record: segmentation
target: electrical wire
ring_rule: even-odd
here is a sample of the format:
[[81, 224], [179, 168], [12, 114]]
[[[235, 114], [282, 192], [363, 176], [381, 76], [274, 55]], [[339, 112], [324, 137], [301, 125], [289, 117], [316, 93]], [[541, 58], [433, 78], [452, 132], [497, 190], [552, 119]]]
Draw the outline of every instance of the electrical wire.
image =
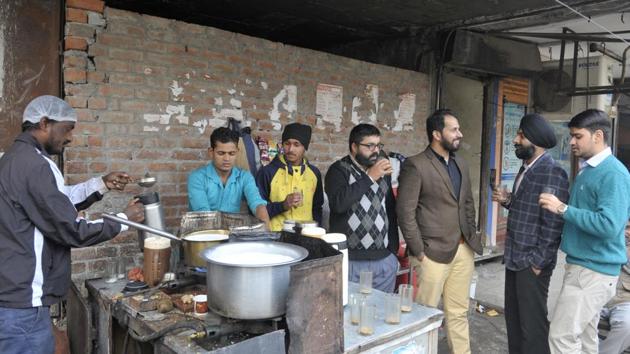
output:
[[559, 0], [553, 0], [557, 3], [563, 6], [593, 24], [600, 28], [621, 41], [630, 46], [630, 42], [629, 42], [610, 30], [604, 26], [595, 21], [589, 16], [587, 16], [583, 14], [577, 10], [573, 8]]

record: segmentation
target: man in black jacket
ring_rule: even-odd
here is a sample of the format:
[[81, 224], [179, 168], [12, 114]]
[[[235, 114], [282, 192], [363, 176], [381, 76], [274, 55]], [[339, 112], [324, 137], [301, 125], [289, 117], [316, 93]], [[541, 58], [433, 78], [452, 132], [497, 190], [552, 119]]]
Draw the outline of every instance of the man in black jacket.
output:
[[[54, 353], [54, 343], [48, 307], [64, 298], [69, 288], [71, 272], [70, 248], [88, 246], [109, 240], [128, 228], [108, 220], [88, 221], [78, 216], [77, 205], [86, 208], [93, 202], [101, 199], [103, 193], [110, 189], [123, 189], [130, 178], [123, 172], [115, 172], [101, 178], [93, 178], [84, 183], [73, 186], [65, 186], [62, 173], [48, 155], [62, 153], [63, 147], [71, 142], [76, 116], [75, 112], [64, 100], [51, 96], [41, 96], [30, 102], [23, 115], [22, 133], [16, 139], [13, 145], [0, 159], [0, 265], [0, 353]], [[139, 223], [144, 219], [143, 207], [133, 199], [120, 216]]]
[[380, 131], [374, 126], [367, 124], [359, 124], [352, 129], [349, 139], [350, 154], [331, 165], [325, 178], [325, 190], [329, 199], [330, 211], [330, 231], [346, 234], [348, 239], [349, 261], [349, 281], [358, 282], [360, 271], [365, 270], [373, 272], [373, 288], [393, 293], [398, 265], [396, 254], [399, 244], [394, 198], [391, 183], [392, 166], [387, 158], [378, 158], [383, 146], [380, 141]]

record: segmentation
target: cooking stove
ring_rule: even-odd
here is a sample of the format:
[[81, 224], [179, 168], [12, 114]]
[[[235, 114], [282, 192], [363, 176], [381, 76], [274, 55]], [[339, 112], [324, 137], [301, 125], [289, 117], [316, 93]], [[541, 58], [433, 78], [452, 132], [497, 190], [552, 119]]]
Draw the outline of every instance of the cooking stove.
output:
[[[287, 328], [286, 321], [284, 316], [263, 320], [242, 320], [225, 317], [214, 312], [209, 308], [207, 313], [202, 315], [197, 315], [191, 314], [187, 316], [192, 320], [193, 318], [202, 322], [205, 330], [205, 335], [202, 335], [198, 332], [191, 337], [198, 345], [207, 350], [213, 350], [229, 346], [237, 346], [239, 342], [268, 333]], [[206, 272], [205, 268], [192, 268], [183, 266], [179, 267], [176, 280], [163, 283], [159, 289], [153, 288], [156, 290], [161, 290], [168, 294], [188, 292], [201, 289], [201, 286], [205, 286], [206, 276]], [[125, 293], [130, 295], [137, 294], [146, 293], [147, 289], [138, 291]]]

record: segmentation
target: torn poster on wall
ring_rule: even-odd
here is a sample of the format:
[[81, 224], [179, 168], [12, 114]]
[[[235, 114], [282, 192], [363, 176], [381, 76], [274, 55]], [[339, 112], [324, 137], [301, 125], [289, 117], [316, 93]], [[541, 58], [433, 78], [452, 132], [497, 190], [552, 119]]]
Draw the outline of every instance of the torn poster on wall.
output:
[[415, 113], [415, 103], [416, 95], [412, 93], [407, 93], [399, 95], [400, 102], [399, 105], [398, 110], [394, 110], [395, 125], [392, 130], [395, 131], [408, 131], [413, 130], [413, 117]]
[[342, 102], [343, 88], [340, 86], [325, 84], [318, 84], [316, 91], [316, 109], [317, 121], [316, 126], [320, 129], [325, 129], [325, 123], [329, 123], [335, 125], [335, 131], [341, 131], [342, 113]]
[[280, 115], [280, 108], [288, 112], [288, 117], [293, 120], [293, 115], [297, 109], [297, 87], [294, 85], [284, 85], [282, 90], [273, 98], [273, 108], [269, 112], [269, 117], [272, 122], [274, 130], [279, 131], [281, 130]]
[[[209, 97], [211, 90], [199, 85], [195, 80], [210, 80], [210, 74], [193, 72], [178, 76], [168, 84], [169, 100], [178, 104], [157, 105], [157, 112], [150, 112], [143, 115], [145, 125], [142, 131], [151, 132], [169, 131], [171, 124], [192, 125], [202, 134], [208, 129], [225, 126], [229, 117], [239, 120], [243, 127], [252, 125], [252, 121], [247, 118], [242, 99], [246, 94], [242, 91], [237, 91], [239, 83], [234, 83], [232, 88], [222, 90], [219, 96]], [[352, 107], [343, 106], [343, 86], [318, 83], [316, 90], [316, 100], [315, 113], [317, 117], [316, 128], [323, 129], [332, 126], [336, 132], [340, 131], [347, 108], [351, 108], [350, 112], [352, 125], [363, 123], [378, 124], [378, 115], [382, 110], [384, 103], [380, 101], [379, 85], [366, 83], [362, 92], [352, 98]], [[283, 85], [273, 98], [271, 108], [267, 111], [267, 115], [272, 124], [272, 130], [282, 131], [281, 119], [284, 117], [290, 121], [295, 119], [297, 114], [297, 85]], [[396, 131], [413, 130], [413, 117], [415, 113], [415, 93], [406, 93], [398, 96], [400, 103], [394, 112], [395, 126], [384, 125], [385, 129]], [[197, 110], [208, 112], [207, 116], [194, 120], [191, 116], [198, 115]], [[265, 81], [259, 81], [260, 87], [265, 91], [271, 89]], [[200, 107], [189, 101], [190, 97], [201, 100]], [[248, 85], [256, 84], [254, 80], [246, 79]], [[204, 107], [206, 103], [211, 105], [211, 108]], [[255, 104], [252, 109], [256, 110]]]
[[[362, 123], [377, 124], [377, 118], [379, 110], [379, 89], [377, 85], [373, 84], [367, 84], [361, 97], [354, 96], [352, 101], [351, 118], [352, 123], [355, 125]], [[367, 107], [362, 109], [364, 101], [368, 101]], [[361, 115], [361, 111], [367, 114], [367, 118]]]

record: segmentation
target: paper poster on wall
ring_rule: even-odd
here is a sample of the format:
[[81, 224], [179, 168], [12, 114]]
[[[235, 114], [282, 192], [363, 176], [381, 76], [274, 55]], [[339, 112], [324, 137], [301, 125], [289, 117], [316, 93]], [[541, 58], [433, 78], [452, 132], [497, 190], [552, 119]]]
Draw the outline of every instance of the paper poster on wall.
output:
[[394, 111], [395, 125], [392, 131], [408, 131], [413, 129], [413, 116], [415, 113], [415, 105], [416, 95], [412, 93], [407, 93], [399, 95], [400, 102], [398, 109]]
[[320, 130], [325, 127], [325, 123], [333, 124], [336, 131], [340, 131], [342, 118], [342, 104], [343, 88], [340, 86], [324, 84], [318, 84], [316, 94], [316, 104], [317, 126]]
[[557, 145], [553, 148], [548, 150], [548, 151], [554, 159], [557, 162], [561, 165], [568, 175], [571, 175], [571, 160], [570, 137], [568, 125], [568, 122], [549, 122], [553, 128], [557, 141]]
[[[523, 162], [515, 155], [515, 149], [513, 145], [513, 141], [519, 128], [521, 118], [525, 115], [526, 108], [524, 105], [508, 102], [504, 106], [503, 132], [502, 143], [501, 180], [501, 185], [511, 190], [516, 176]], [[502, 207], [500, 212], [503, 217], [507, 217], [508, 210]]]
[[523, 162], [515, 155], [515, 149], [513, 145], [513, 141], [519, 128], [521, 118], [525, 115], [525, 106], [523, 105], [509, 102], [504, 105], [503, 136], [502, 163], [501, 166], [501, 180], [513, 180]]

